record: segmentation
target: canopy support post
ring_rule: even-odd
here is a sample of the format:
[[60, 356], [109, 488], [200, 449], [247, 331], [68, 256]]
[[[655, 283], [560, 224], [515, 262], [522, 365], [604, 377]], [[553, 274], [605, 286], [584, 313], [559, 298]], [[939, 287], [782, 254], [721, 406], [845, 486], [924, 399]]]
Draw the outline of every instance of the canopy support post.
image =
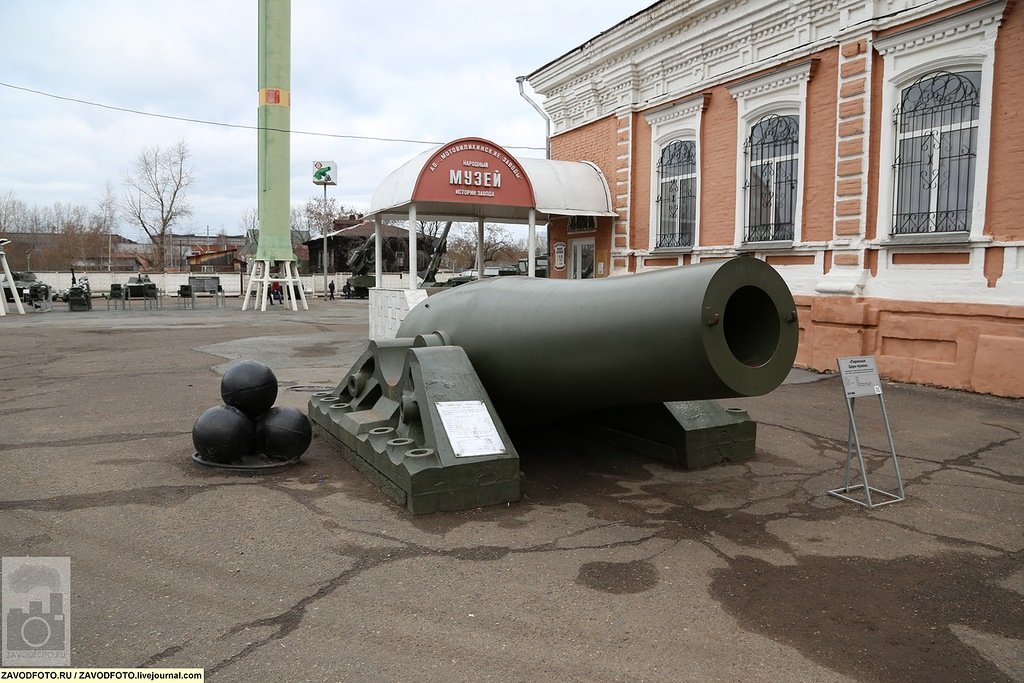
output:
[[374, 235], [375, 241], [374, 251], [375, 257], [375, 288], [383, 288], [383, 257], [382, 234], [382, 223], [380, 215], [378, 214], [374, 216], [375, 226], [375, 231]]
[[477, 279], [482, 279], [484, 275], [484, 217], [478, 217], [477, 234]]
[[536, 212], [535, 208], [530, 208], [528, 221], [528, 277], [536, 277]]
[[409, 275], [410, 279], [408, 288], [414, 290], [418, 288], [417, 277], [417, 250], [416, 227], [416, 206], [413, 202], [409, 207], [408, 219], [409, 235], [408, 243], [409, 255], [408, 253], [409, 265]]

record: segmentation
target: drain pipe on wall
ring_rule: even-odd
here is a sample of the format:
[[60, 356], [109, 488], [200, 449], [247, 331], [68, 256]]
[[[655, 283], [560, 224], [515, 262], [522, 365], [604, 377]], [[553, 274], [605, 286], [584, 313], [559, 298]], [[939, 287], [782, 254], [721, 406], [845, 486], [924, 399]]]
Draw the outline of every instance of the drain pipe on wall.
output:
[[540, 106], [525, 93], [523, 85], [527, 77], [525, 76], [520, 76], [516, 78], [519, 87], [519, 92], [522, 97], [544, 118], [546, 126], [545, 138], [546, 148], [546, 159], [551, 159], [551, 146], [550, 142], [551, 128], [551, 123], [550, 118], [541, 106]]
[[[551, 125], [550, 118], [544, 110], [524, 92], [524, 82], [527, 76], [518, 76], [517, 80], [520, 94], [545, 120], [545, 159], [551, 160], [551, 145], [550, 141], [551, 131]], [[536, 276], [536, 239], [535, 210], [531, 207], [529, 218], [528, 257], [528, 277], [532, 278]], [[547, 224], [545, 224], [545, 234], [547, 234]]]

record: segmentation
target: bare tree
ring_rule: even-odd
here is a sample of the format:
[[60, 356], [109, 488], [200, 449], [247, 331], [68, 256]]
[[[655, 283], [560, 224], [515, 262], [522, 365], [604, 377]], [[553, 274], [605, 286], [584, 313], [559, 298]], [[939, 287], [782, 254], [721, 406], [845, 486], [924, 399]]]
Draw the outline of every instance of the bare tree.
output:
[[[512, 265], [520, 258], [525, 257], [525, 247], [513, 240], [507, 228], [501, 225], [485, 224], [483, 248], [484, 264]], [[476, 269], [477, 245], [477, 235], [475, 226], [459, 224], [459, 230], [455, 235], [448, 238], [448, 252], [454, 269]]]
[[238, 220], [238, 226], [242, 233], [248, 235], [253, 231], [257, 231], [259, 227], [258, 216], [258, 210], [254, 208], [244, 210]]
[[[297, 218], [295, 209], [292, 210], [292, 229], [301, 229], [308, 230], [310, 238], [323, 237], [325, 227], [329, 233], [334, 228], [334, 222], [336, 218], [343, 218], [347, 216], [361, 215], [354, 209], [347, 208], [331, 196], [325, 202], [323, 197], [312, 197], [307, 202]], [[296, 217], [301, 224], [301, 228], [296, 224]]]
[[15, 197], [13, 192], [9, 192], [6, 196], [0, 199], [0, 237], [6, 237], [13, 241], [5, 249], [9, 265], [16, 270], [24, 267], [25, 271], [31, 268], [31, 260], [34, 254], [38, 265], [40, 261], [41, 241], [36, 239], [33, 216], [37, 211]]
[[10, 231], [16, 231], [19, 227], [27, 208], [24, 203], [16, 198], [12, 192], [8, 192], [6, 196], [0, 198], [0, 234]]
[[[289, 223], [293, 248], [310, 238], [310, 234], [304, 209], [292, 207], [290, 211], [290, 216]], [[257, 218], [257, 228], [258, 226], [258, 216]]]
[[109, 263], [110, 246], [117, 219], [117, 201], [108, 185], [105, 197], [100, 199], [95, 208], [58, 202], [48, 206], [30, 206], [10, 194], [0, 199], [0, 235], [9, 235], [13, 242], [7, 250], [8, 260], [19, 268], [39, 270], [63, 270], [73, 265], [82, 268], [99, 268]]
[[95, 227], [100, 231], [110, 233], [114, 232], [117, 226], [118, 212], [118, 201], [109, 180], [105, 186], [104, 194], [97, 203], [97, 209], [92, 218]]
[[163, 150], [158, 146], [143, 149], [138, 156], [131, 171], [125, 175], [124, 184], [128, 189], [124, 198], [123, 207], [128, 220], [142, 228], [154, 245], [154, 266], [163, 270], [168, 243], [172, 229], [181, 219], [191, 215], [191, 209], [187, 202], [187, 191], [194, 181], [194, 171], [189, 164], [190, 154], [186, 141], [182, 140], [169, 149]]
[[310, 237], [323, 236], [325, 229], [330, 233], [335, 218], [343, 215], [344, 209], [334, 197], [325, 198], [309, 198], [304, 207], [305, 229], [309, 231]]
[[106, 234], [106, 253], [107, 271], [111, 270], [112, 266], [113, 235], [117, 226], [118, 204], [116, 196], [108, 180], [105, 189], [105, 193], [98, 203], [97, 210], [91, 217], [91, 227], [95, 233]]
[[446, 233], [449, 228], [453, 225], [453, 221], [417, 221], [419, 224], [419, 233], [425, 236], [433, 238], [440, 238], [442, 233]]

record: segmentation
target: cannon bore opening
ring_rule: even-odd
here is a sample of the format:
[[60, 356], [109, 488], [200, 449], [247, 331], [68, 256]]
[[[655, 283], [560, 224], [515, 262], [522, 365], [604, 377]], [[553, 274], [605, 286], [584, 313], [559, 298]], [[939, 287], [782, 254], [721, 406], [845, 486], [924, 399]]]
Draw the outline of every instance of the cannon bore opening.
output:
[[730, 296], [725, 308], [724, 317], [724, 335], [729, 348], [735, 358], [748, 367], [760, 367], [770, 361], [779, 345], [780, 325], [775, 305], [771, 297], [760, 288], [748, 285], [738, 289]]

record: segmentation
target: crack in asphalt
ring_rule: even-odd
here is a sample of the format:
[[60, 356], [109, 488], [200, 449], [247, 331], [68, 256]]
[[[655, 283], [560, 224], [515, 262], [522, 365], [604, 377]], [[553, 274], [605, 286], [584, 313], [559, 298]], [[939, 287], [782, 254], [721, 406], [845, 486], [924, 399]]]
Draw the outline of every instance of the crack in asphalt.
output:
[[147, 668], [152, 667], [158, 662], [182, 651], [186, 648], [184, 643], [179, 645], [171, 646], [165, 649], [139, 664], [139, 668]]
[[165, 432], [159, 432], [136, 434], [116, 433], [95, 435], [90, 437], [77, 437], [73, 439], [67, 439], [48, 441], [30, 441], [11, 443], [0, 443], [0, 451], [12, 451], [20, 449], [39, 448], [62, 448], [97, 445], [106, 445], [120, 443], [127, 443], [152, 439], [173, 438], [192, 433], [183, 431], [169, 431]]
[[[366, 549], [360, 546], [351, 546], [339, 548], [339, 554], [355, 559], [353, 566], [320, 584], [316, 591], [304, 597], [277, 615], [237, 624], [216, 638], [222, 640], [247, 630], [271, 627], [272, 631], [262, 638], [249, 642], [238, 652], [206, 669], [213, 674], [245, 658], [274, 641], [283, 639], [299, 627], [309, 607], [366, 572], [406, 560], [432, 556], [451, 558], [461, 561], [497, 561], [510, 555], [529, 554], [541, 552], [573, 552], [583, 550], [638, 546], [658, 536], [654, 534], [616, 542], [566, 547], [558, 547], [562, 541], [594, 530], [619, 525], [602, 523], [544, 543], [520, 548], [493, 546], [480, 546], [439, 549], [410, 542], [382, 533], [375, 534], [358, 529], [344, 529], [352, 533], [367, 534], [399, 544], [399, 547]], [[150, 665], [164, 658], [158, 655], [147, 661]], [[177, 650], [166, 655], [176, 654]]]
[[112, 491], [104, 491], [87, 494], [77, 494], [30, 500], [0, 501], [0, 511], [15, 510], [26, 510], [52, 512], [67, 512], [93, 508], [104, 508], [131, 505], [142, 505], [156, 507], [181, 504], [195, 495], [226, 486], [242, 485], [246, 482], [224, 482], [193, 485], [164, 485]]
[[[995, 450], [1021, 440], [1022, 433], [1004, 425], [988, 423], [981, 423], [987, 426], [1012, 432], [1013, 436], [989, 442], [969, 452], [947, 460], [935, 460], [919, 456], [900, 454], [898, 445], [896, 449], [897, 460], [905, 460], [935, 465], [936, 469], [909, 478], [903, 475], [904, 484], [926, 482], [937, 474], [946, 471], [970, 472], [979, 476], [996, 479], [1018, 485], [1024, 485], [1024, 476], [1001, 473], [976, 464], [978, 459]], [[844, 460], [848, 442], [811, 432], [805, 429], [776, 423], [760, 422], [759, 424], [776, 428], [807, 437], [822, 456], [829, 452], [838, 451]], [[878, 456], [888, 459], [891, 455], [889, 451], [862, 444], [860, 449], [865, 455]], [[885, 466], [887, 460], [880, 462], [864, 461], [869, 473]]]
[[[66, 404], [57, 406], [53, 405], [46, 405], [34, 407], [27, 407], [4, 409], [0, 409], [0, 416], [8, 416], [45, 410], [51, 410], [55, 408], [61, 408], [66, 407]], [[0, 448], [4, 447], [0, 444]]]
[[[815, 513], [815, 519], [838, 518], [844, 514], [844, 507], [821, 508], [795, 497], [791, 490], [764, 498], [761, 502], [774, 499], [786, 501], [787, 510], [771, 514], [753, 514], [741, 511], [723, 512], [702, 512], [691, 506], [677, 505], [659, 514], [651, 515], [646, 527], [650, 532], [634, 538], [608, 543], [565, 546], [566, 541], [600, 530], [624, 525], [619, 519], [573, 531], [544, 543], [518, 548], [487, 546], [441, 549], [410, 542], [389, 534], [336, 526], [346, 532], [367, 535], [396, 545], [385, 548], [368, 548], [349, 544], [336, 549], [339, 554], [353, 560], [352, 566], [318, 585], [316, 590], [275, 615], [237, 624], [216, 638], [222, 640], [248, 630], [271, 628], [271, 633], [248, 643], [239, 651], [208, 668], [209, 673], [216, 673], [246, 658], [271, 643], [283, 639], [300, 627], [310, 608], [367, 572], [399, 562], [425, 557], [443, 557], [463, 561], [496, 561], [512, 555], [545, 552], [574, 552], [582, 550], [640, 546], [654, 539], [669, 540], [670, 544], [642, 559], [624, 563], [592, 562], [581, 566], [576, 583], [613, 593], [627, 593], [645, 590], [657, 583], [657, 572], [649, 561], [685, 540], [693, 540], [701, 544], [733, 569], [742, 563], [760, 562], [741, 552], [730, 556], [713, 541], [717, 533], [742, 547], [777, 547], [791, 556], [798, 565], [807, 557], [768, 532], [767, 525], [771, 521], [791, 518], [796, 510]], [[911, 530], [948, 543], [954, 547], [982, 549], [1008, 557], [1004, 549], [930, 533], [890, 520], [875, 517], [875, 521]], [[274, 483], [267, 487], [285, 493], [297, 501], [311, 493], [308, 489], [293, 489]], [[177, 653], [180, 649], [172, 648], [147, 660], [150, 666]], [[671, 482], [656, 482], [641, 489], [651, 498], [659, 498], [657, 486]], [[330, 516], [309, 499], [301, 503], [318, 516]], [[331, 495], [333, 487], [323, 492], [313, 492], [316, 499]], [[821, 474], [816, 472], [801, 478], [805, 482]], [[630, 506], [643, 501], [616, 501]], [[728, 576], [729, 569], [723, 569], [719, 576]], [[974, 658], [970, 666], [983, 666]], [[765, 635], [777, 639], [774, 631]]]
[[[698, 542], [731, 567], [751, 560], [749, 554], [728, 554], [714, 541], [716, 534], [742, 547], [775, 547], [787, 553], [798, 563], [802, 557], [792, 546], [766, 531], [769, 522], [790, 518], [797, 512], [814, 515], [815, 519], [836, 519], [846, 514], [843, 506], [823, 508], [794, 495], [822, 473], [813, 472], [768, 475], [762, 479], [791, 484], [785, 491], [761, 498], [724, 514], [721, 510], [704, 512], [691, 505], [677, 504], [662, 513], [650, 515], [646, 528], [651, 532], [631, 539], [610, 543], [565, 546], [566, 541], [600, 530], [623, 525], [621, 519], [586, 527], [544, 543], [520, 548], [487, 546], [440, 549], [413, 543], [391, 535], [335, 525], [338, 530], [369, 536], [395, 544], [386, 548], [369, 548], [353, 545], [339, 547], [334, 551], [354, 561], [352, 566], [318, 585], [316, 590], [275, 615], [237, 624], [216, 638], [222, 640], [248, 630], [271, 628], [270, 633], [245, 645], [241, 650], [208, 668], [209, 673], [216, 673], [246, 658], [272, 642], [283, 639], [300, 627], [310, 607], [366, 573], [398, 562], [430, 556], [451, 558], [460, 561], [496, 561], [511, 555], [544, 552], [574, 552], [585, 549], [639, 546], [653, 539], [670, 540], [670, 548], [687, 539]], [[607, 583], [623, 577], [640, 581], [639, 591], [657, 582], [655, 569], [645, 564], [668, 548], [657, 551], [644, 560], [627, 563], [589, 563], [581, 567], [577, 581], [598, 590], [613, 592], [633, 592], [626, 583]], [[319, 518], [334, 518], [316, 502], [337, 492], [335, 486], [328, 485], [320, 489], [296, 488], [270, 481], [264, 487], [284, 494]], [[981, 550], [1006, 556], [1006, 550], [987, 544], [923, 531], [905, 523], [873, 516], [875, 521], [926, 536], [955, 548]], [[963, 471], [964, 463], [969, 463], [988, 452], [1019, 439], [1019, 434], [1011, 438], [992, 442], [956, 459], [957, 466], [929, 461], [943, 469]], [[802, 430], [780, 425], [770, 426], [798, 433], [817, 443], [823, 454], [845, 443]], [[765, 514], [747, 512], [746, 508], [774, 500], [784, 501], [786, 510]], [[674, 483], [662, 480], [640, 487], [648, 498], [665, 499], [664, 487]], [[145, 665], [153, 665], [182, 651], [185, 645], [170, 648], [149, 658]], [[616, 503], [632, 507], [644, 501], [620, 499]], [[741, 463], [749, 473], [754, 462]]]
[[[610, 593], [640, 592], [657, 583], [656, 571], [649, 561], [686, 540], [700, 543], [728, 566], [715, 572], [715, 598], [750, 631], [790, 645], [832, 670], [872, 676], [883, 671], [876, 664], [857, 661], [858, 653], [822, 640], [819, 632], [788, 635], [790, 613], [782, 614], [780, 623], [758, 618], [750, 606], [758, 591], [734, 583], [744, 576], [774, 577], [775, 582], [806, 586], [805, 578], [835, 574], [851, 585], [858, 585], [858, 562], [867, 563], [875, 575], [885, 579], [887, 567], [939, 568], [947, 573], [957, 570], [956, 581], [973, 573], [957, 566], [975, 567], [987, 574], [987, 584], [1020, 562], [1021, 553], [983, 543], [925, 531], [869, 510], [863, 518], [936, 540], [955, 549], [937, 558], [910, 556], [896, 560], [871, 560], [859, 557], [830, 558], [799, 552], [792, 545], [768, 531], [769, 522], [797, 517], [826, 521], [849, 516], [849, 506], [822, 504], [810, 487], [813, 481], [843, 466], [841, 460], [833, 468], [757, 474], [758, 483], [772, 482], [775, 492], [744, 503], [707, 510], [700, 508], [719, 493], [738, 502], [743, 500], [742, 481], [713, 482], [720, 490], [680, 486], [677, 478], [652, 475], [654, 479], [621, 494], [577, 501], [590, 506], [592, 516], [606, 520], [541, 543], [519, 548], [492, 546], [436, 548], [385, 534], [341, 526], [317, 502], [345, 490], [344, 482], [313, 482], [325, 485], [296, 487], [297, 480], [286, 475], [257, 481], [249, 479], [188, 485], [171, 485], [16, 501], [0, 501], [0, 510], [65, 511], [128, 505], [179, 505], [197, 494], [228, 486], [256, 486], [284, 494], [317, 517], [331, 521], [335, 530], [387, 540], [393, 547], [372, 549], [350, 543], [333, 550], [353, 563], [348, 569], [315, 585], [315, 590], [274, 615], [234, 625], [215, 638], [221, 641], [250, 629], [270, 628], [270, 632], [206, 669], [213, 675], [300, 628], [311, 607], [366, 573], [398, 562], [426, 557], [443, 557], [462, 562], [498, 561], [512, 555], [640, 546], [658, 538], [671, 543], [640, 561], [587, 563], [580, 568], [577, 583]], [[940, 472], [967, 473], [1016, 485], [1024, 485], [1024, 477], [1002, 474], [976, 463], [983, 456], [1021, 440], [1021, 432], [1002, 425], [987, 425], [1013, 434], [943, 461], [897, 454], [897, 458], [927, 464], [933, 468], [903, 482], [926, 484]], [[28, 444], [0, 445], [0, 449], [74, 446], [182, 436], [188, 432], [164, 432], [148, 434], [119, 434]], [[836, 452], [845, 457], [847, 442], [786, 425], [761, 422], [762, 426], [800, 435], [810, 441], [820, 457], [834, 460]], [[920, 619], [951, 619], [950, 623], [973, 623], [986, 632], [987, 616], [977, 606], [936, 609]], [[609, 543], [570, 545], [564, 543], [596, 531], [620, 526], [642, 529], [648, 533]], [[944, 635], [938, 641], [958, 659], [949, 671], [980, 671], [991, 676], [967, 646]], [[985, 594], [1009, 604], [1011, 614], [998, 619], [996, 631], [1019, 639], [1019, 630], [1010, 620], [1019, 608], [1019, 599], [990, 587]], [[792, 557], [797, 567], [776, 566], [742, 551], [776, 549]], [[187, 640], [150, 656], [140, 666], [153, 666], [185, 651], [193, 641]], [[784, 457], [758, 450], [759, 459], [737, 463], [750, 475], [755, 465], [787, 463]], [[587, 477], [629, 481], [637, 474], [595, 469]], [[820, 595], [805, 595], [800, 599], [821, 602], [823, 614], [835, 597], [820, 589]], [[870, 472], [887, 463], [889, 451], [864, 447], [865, 454], [883, 457], [883, 463], [867, 462]], [[783, 510], [767, 513], [751, 511], [753, 507], [781, 501]], [[999, 562], [973, 558], [967, 550], [999, 555]], [[871, 620], [859, 613], [843, 621], [862, 627]], [[723, 538], [740, 548], [727, 553], [715, 539]], [[653, 513], [643, 505], [653, 500], [669, 507]], [[899, 604], [919, 609], [916, 595]], [[799, 598], [789, 606], [799, 616]], [[886, 621], [887, 629], [901, 621], [895, 617]], [[546, 504], [525, 502], [523, 510]], [[759, 587], [770, 594], [773, 582]]]

